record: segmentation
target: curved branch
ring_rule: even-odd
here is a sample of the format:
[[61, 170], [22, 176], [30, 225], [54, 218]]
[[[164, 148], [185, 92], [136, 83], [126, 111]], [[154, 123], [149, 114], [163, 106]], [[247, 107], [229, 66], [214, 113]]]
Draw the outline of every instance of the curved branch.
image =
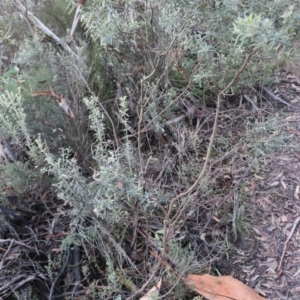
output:
[[[198, 177], [192, 186], [172, 199], [170, 203], [168, 211], [165, 220], [169, 220], [173, 207], [176, 201], [181, 198], [189, 194], [197, 187], [201, 180], [203, 178], [208, 166], [212, 148], [217, 129], [219, 113], [220, 111], [220, 105], [222, 96], [226, 94], [226, 93], [238, 79], [241, 74], [244, 70], [247, 64], [253, 55], [257, 53], [261, 49], [258, 48], [251, 51], [246, 57], [243, 64], [240, 69], [235, 72], [235, 76], [233, 78], [223, 90], [218, 93], [217, 102], [216, 113], [212, 132], [206, 154], [204, 165]], [[176, 217], [177, 220], [181, 214], [183, 210], [180, 210]]]

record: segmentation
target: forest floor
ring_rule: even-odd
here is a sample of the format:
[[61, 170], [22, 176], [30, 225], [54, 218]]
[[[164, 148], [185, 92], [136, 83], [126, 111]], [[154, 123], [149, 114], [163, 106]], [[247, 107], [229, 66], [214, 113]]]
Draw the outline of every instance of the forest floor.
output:
[[259, 156], [256, 171], [247, 177], [246, 195], [243, 196], [243, 202], [247, 203], [247, 207], [250, 212], [244, 221], [248, 222], [248, 227], [241, 234], [236, 244], [229, 245], [230, 249], [227, 257], [223, 258], [219, 270], [222, 275], [228, 274], [246, 283], [267, 299], [286, 299], [295, 300], [300, 299], [300, 283], [299, 279], [300, 269], [300, 220], [300, 153], [299, 149], [300, 139], [300, 78], [293, 74], [283, 74], [276, 88], [277, 92], [289, 100], [290, 105], [276, 109], [274, 115], [276, 119], [277, 128], [269, 130], [270, 135], [276, 134], [276, 130], [286, 132], [287, 136], [281, 140], [273, 140], [278, 147], [274, 147], [273, 150]]

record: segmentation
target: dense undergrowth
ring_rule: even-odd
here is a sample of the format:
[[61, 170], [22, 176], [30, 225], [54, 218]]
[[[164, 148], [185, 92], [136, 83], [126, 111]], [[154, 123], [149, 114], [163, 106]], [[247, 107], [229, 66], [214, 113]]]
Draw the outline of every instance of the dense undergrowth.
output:
[[[2, 212], [21, 212], [22, 228], [2, 217], [1, 235], [19, 254], [15, 257], [8, 251], [2, 258], [1, 279], [8, 283], [0, 288], [0, 296], [19, 299], [137, 299], [161, 278], [165, 280], [158, 299], [199, 299], [179, 281], [187, 273], [216, 272], [218, 264], [238, 235], [247, 230], [245, 206], [240, 210], [236, 233], [231, 226], [232, 203], [228, 197], [255, 157], [279, 149], [281, 141], [289, 144], [289, 139], [268, 109], [273, 105], [266, 106], [263, 115], [257, 113], [265, 99], [264, 90], [270, 87], [283, 67], [290, 69], [295, 67], [300, 24], [299, 1], [168, 1], [144, 0], [110, 1], [88, 0], [83, 7], [80, 25], [71, 39], [69, 34], [77, 4], [72, 1], [1, 1], [0, 8], [0, 56], [1, 60], [0, 95], [0, 174], [2, 190]], [[18, 195], [23, 205], [7, 203], [6, 195]], [[37, 19], [61, 40], [61, 44], [38, 26]], [[251, 172], [256, 172], [260, 165], [254, 162]], [[239, 185], [241, 197], [246, 192]], [[3, 210], [10, 205], [14, 211]]]

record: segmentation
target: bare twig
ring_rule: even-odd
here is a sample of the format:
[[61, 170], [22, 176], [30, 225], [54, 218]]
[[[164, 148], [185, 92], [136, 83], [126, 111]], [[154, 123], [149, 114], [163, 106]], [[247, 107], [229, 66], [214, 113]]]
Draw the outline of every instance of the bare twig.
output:
[[280, 260], [280, 261], [277, 268], [277, 276], [279, 277], [281, 275], [282, 271], [282, 265], [283, 261], [288, 245], [289, 241], [291, 238], [296, 228], [300, 221], [300, 215], [294, 222], [293, 226], [284, 244], [284, 246]]
[[122, 118], [120, 114], [119, 115], [117, 111], [114, 111], [114, 113], [119, 121], [124, 125], [127, 131], [128, 131], [132, 134], [136, 133], [135, 132], [135, 130], [129, 125], [127, 121]]
[[161, 169], [158, 175], [155, 180], [154, 179], [153, 185], [156, 185], [158, 181], [162, 176], [165, 171], [166, 167], [168, 163], [168, 160], [165, 160], [161, 167]]
[[[30, 281], [31, 281], [37, 277], [34, 275], [29, 276], [27, 275], [22, 275], [18, 276], [12, 277], [11, 281], [7, 283], [1, 285], [0, 288], [0, 293], [3, 294], [8, 290], [12, 290], [11, 289], [13, 286], [15, 290], [16, 289], [20, 287], [26, 283]], [[12, 285], [21, 279], [23, 279], [23, 280], [19, 282], [15, 285]], [[22, 278], [26, 277], [25, 278], [25, 279]], [[0, 299], [2, 299], [1, 297]]]
[[244, 98], [251, 103], [254, 108], [258, 113], [260, 110], [256, 105], [251, 99], [248, 95], [244, 95]]
[[25, 17], [26, 19], [26, 16], [31, 19], [34, 24], [47, 35], [57, 42], [60, 45], [64, 48], [67, 52], [75, 57], [77, 57], [77, 56], [72, 50], [63, 40], [58, 37], [45, 25], [29, 11], [23, 6], [19, 0], [14, 0], [18, 6], [20, 10]]
[[36, 249], [23, 243], [15, 240], [13, 239], [0, 239], [0, 243], [3, 243], [12, 242], [19, 245], [26, 247], [30, 249], [34, 250]]
[[3, 157], [5, 161], [5, 163], [8, 163], [8, 159], [5, 152], [4, 148], [2, 144], [2, 140], [0, 137], [0, 157]]
[[5, 259], [5, 258], [9, 252], [13, 244], [14, 240], [12, 240], [11, 239], [10, 244], [8, 248], [2, 258], [2, 261], [0, 263], [0, 271], [2, 269]]
[[68, 246], [66, 250], [66, 256], [64, 264], [61, 270], [57, 275], [54, 280], [51, 286], [50, 292], [49, 294], [49, 298], [47, 299], [51, 300], [53, 299], [54, 289], [56, 284], [59, 279], [63, 274], [64, 273], [67, 266], [69, 262], [70, 256], [70, 246]]
[[236, 189], [233, 194], [234, 198], [234, 204], [232, 220], [232, 226], [234, 238], [233, 237], [234, 244], [237, 240], [237, 221], [239, 205], [239, 197], [237, 189]]
[[273, 99], [284, 104], [288, 106], [292, 106], [291, 104], [283, 100], [279, 97], [273, 93], [268, 89], [266, 87], [262, 86], [262, 89]]
[[85, 1], [79, 1], [78, 4], [74, 17], [70, 33], [68, 40], [71, 41], [73, 38], [74, 34], [79, 22], [83, 7]]

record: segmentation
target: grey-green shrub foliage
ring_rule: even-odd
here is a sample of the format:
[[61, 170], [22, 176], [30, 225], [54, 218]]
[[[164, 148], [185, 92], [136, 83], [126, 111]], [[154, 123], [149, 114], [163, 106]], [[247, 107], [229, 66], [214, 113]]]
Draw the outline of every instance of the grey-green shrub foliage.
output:
[[46, 150], [41, 139], [37, 140], [37, 148], [36, 152], [43, 153], [48, 166], [42, 169], [43, 173], [48, 173], [56, 178], [55, 186], [59, 197], [67, 202], [71, 203], [74, 208], [72, 213], [79, 218], [94, 215], [109, 223], [118, 222], [120, 218], [126, 218], [126, 211], [133, 207], [136, 200], [139, 200], [146, 207], [152, 203], [145, 197], [141, 197], [138, 181], [126, 166], [126, 164], [121, 164], [122, 160], [122, 153], [110, 151], [107, 144], [104, 140], [104, 135], [103, 116], [96, 107], [97, 99], [93, 97], [89, 98], [85, 98], [84, 101], [90, 111], [91, 128], [95, 130], [95, 142], [93, 146], [93, 157], [94, 161], [92, 178], [88, 179], [81, 174], [81, 170], [77, 163], [76, 159], [68, 159], [69, 154], [67, 150], [63, 150], [59, 157], [53, 155]]
[[[208, 84], [214, 92], [223, 87], [230, 81], [248, 53], [257, 48], [261, 49], [251, 61], [235, 87], [254, 84], [270, 78], [280, 62], [294, 53], [293, 43], [299, 36], [299, 1], [278, 1], [270, 3], [269, 1], [184, 1], [100, 1], [92, 0], [87, 2], [82, 18], [86, 33], [90, 35], [100, 52], [97, 63], [105, 62], [128, 95], [125, 99], [129, 102], [135, 101], [138, 109], [143, 106], [143, 118], [147, 121], [154, 119], [169, 105], [169, 109], [157, 119], [160, 123], [154, 128], [161, 131], [164, 118], [172, 109], [172, 100], [176, 95], [176, 88], [180, 88], [192, 80], [191, 88], [201, 89]], [[110, 180], [116, 183], [124, 168], [120, 165], [108, 164], [107, 161], [120, 163], [125, 156], [120, 152], [99, 155], [90, 148], [93, 137], [88, 138], [87, 129], [92, 129], [97, 133], [96, 129], [87, 124], [87, 109], [82, 101], [87, 89], [90, 94], [94, 92], [87, 86], [89, 72], [97, 72], [94, 68], [92, 60], [88, 60], [88, 45], [81, 35], [77, 35], [78, 43], [71, 46], [81, 59], [77, 60], [55, 47], [55, 43], [43, 40], [38, 34], [31, 35], [25, 24], [16, 18], [16, 12], [11, 19], [16, 28], [22, 30], [27, 37], [22, 42], [11, 25], [6, 33], [3, 24], [9, 18], [3, 14], [0, 28], [3, 33], [1, 44], [8, 44], [9, 38], [15, 36], [14, 45], [15, 56], [11, 65], [3, 68], [1, 82], [3, 91], [0, 100], [0, 112], [6, 116], [0, 129], [1, 134], [4, 138], [26, 136], [27, 148], [32, 146], [30, 140], [40, 136], [52, 153], [58, 155], [61, 147], [70, 148], [73, 152], [85, 149], [82, 153], [92, 159], [97, 166], [101, 165], [101, 172], [115, 170]], [[28, 1], [28, 8], [49, 25], [57, 34], [66, 35], [71, 25], [71, 18], [69, 14], [73, 6], [67, 1], [41, 2], [38, 6], [32, 1]], [[55, 101], [44, 97], [31, 97], [32, 90], [47, 89], [54, 85], [56, 92], [68, 97], [72, 94], [71, 106], [76, 106], [77, 121], [70, 120], [58, 106]], [[180, 75], [179, 68], [185, 69], [185, 79]], [[103, 67], [97, 76], [100, 81], [103, 76]], [[93, 111], [91, 115], [95, 115], [98, 106], [94, 103]], [[181, 86], [174, 80], [176, 76], [182, 80]], [[107, 191], [106, 199], [110, 199], [112, 191]], [[103, 120], [99, 117], [97, 127], [101, 126]], [[41, 80], [46, 81], [48, 86], [42, 85]], [[142, 69], [135, 69], [138, 64], [142, 65]], [[105, 158], [105, 164], [101, 159]]]
[[[8, 19], [8, 15], [3, 14], [0, 29], [2, 33], [1, 46], [9, 45], [10, 36], [14, 42], [14, 58], [9, 65], [2, 65], [0, 111], [5, 117], [1, 122], [0, 134], [5, 138], [11, 137], [21, 141], [25, 135], [29, 154], [43, 166], [56, 175], [58, 182], [64, 186], [56, 185], [62, 196], [66, 197], [69, 192], [67, 176], [78, 179], [79, 184], [75, 186], [79, 193], [74, 199], [79, 206], [85, 197], [90, 198], [93, 205], [90, 209], [100, 214], [109, 207], [119, 212], [128, 204], [122, 195], [122, 189], [118, 189], [118, 182], [130, 186], [125, 190], [141, 201], [138, 183], [131, 168], [125, 167], [124, 161], [130, 162], [129, 153], [122, 153], [122, 148], [115, 152], [101, 149], [104, 138], [103, 118], [98, 112], [97, 99], [82, 101], [87, 89], [89, 94], [94, 92], [89, 86], [89, 73], [101, 81], [105, 73], [99, 65], [103, 63], [109, 68], [128, 96], [123, 99], [129, 103], [135, 101], [138, 109], [143, 106], [143, 119], [147, 122], [154, 119], [160, 123], [154, 123], [156, 130], [163, 131], [164, 117], [168, 116], [172, 110], [172, 101], [176, 96], [176, 89], [181, 88], [190, 81], [190, 89], [199, 90], [208, 84], [214, 93], [227, 84], [244, 61], [246, 55], [254, 49], [261, 49], [250, 62], [235, 87], [255, 84], [264, 80], [271, 79], [274, 71], [281, 63], [295, 52], [294, 43], [299, 36], [299, 1], [258, 2], [252, 1], [132, 1], [89, 0], [83, 12], [82, 19], [86, 32], [91, 38], [97, 53], [97, 69], [88, 55], [90, 42], [86, 42], [81, 34], [77, 35], [78, 43], [71, 45], [79, 60], [56, 48], [55, 43], [41, 38], [37, 30], [32, 36], [24, 23], [16, 18], [17, 11], [11, 19], [12, 25], [7, 32], [3, 26]], [[75, 7], [67, 1], [41, 2], [38, 6], [32, 1], [28, 1], [28, 8], [49, 25], [57, 34], [66, 35], [71, 25], [71, 18], [69, 12]], [[78, 118], [74, 121], [64, 114], [55, 101], [44, 97], [31, 97], [32, 90], [47, 89], [54, 85], [56, 92], [68, 97], [72, 94], [73, 98], [71, 102]], [[69, 149], [73, 152], [83, 150], [80, 154], [88, 156], [89, 164], [95, 166], [93, 182], [88, 184], [79, 175], [82, 170], [66, 158], [68, 154], [60, 148]], [[92, 149], [91, 144], [95, 137], [87, 135], [90, 128], [97, 136], [97, 147]], [[100, 192], [93, 187], [101, 182], [105, 182], [106, 188]], [[28, 36], [23, 40], [15, 33], [20, 29]], [[39, 136], [39, 148], [31, 141]], [[87, 116], [88, 108], [92, 119], [90, 125]], [[180, 68], [185, 70], [185, 77], [180, 72]], [[163, 109], [165, 113], [155, 119]], [[103, 88], [103, 84], [99, 82], [98, 86]], [[47, 81], [46, 86], [40, 81]], [[9, 5], [7, 1], [1, 5]], [[180, 78], [180, 84], [175, 79]], [[137, 69], [137, 65], [143, 66]]]
[[[295, 42], [299, 37], [299, 1], [292, 2], [285, 0], [273, 2], [267, 1], [237, 1], [233, 0], [221, 1], [108, 1], [101, 1], [91, 0], [82, 16], [82, 20], [87, 31], [96, 43], [105, 50], [108, 65], [113, 66], [114, 77], [126, 87], [129, 96], [127, 101], [136, 100], [139, 106], [144, 105], [144, 120], [151, 119], [167, 107], [159, 100], [169, 98], [175, 88], [182, 89], [190, 80], [190, 89], [197, 95], [207, 96], [200, 91], [210, 89], [214, 94], [228, 84], [242, 64], [246, 56], [254, 49], [261, 49], [249, 63], [238, 81], [232, 88], [231, 93], [243, 87], [272, 83], [275, 74], [283, 64], [297, 56], [297, 46]], [[159, 124], [155, 123], [157, 129], [161, 128], [163, 121], [174, 108], [174, 104], [162, 114], [163, 119], [158, 119]], [[141, 85], [142, 93], [136, 91], [136, 87]], [[143, 66], [141, 72], [137, 71], [139, 65]], [[150, 101], [146, 100], [153, 95], [157, 95]], [[206, 101], [200, 98], [199, 102]], [[136, 82], [134, 87], [131, 82]]]
[[[131, 215], [136, 207], [149, 214], [156, 213], [157, 204], [167, 205], [173, 192], [155, 191], [143, 191], [142, 184], [142, 149], [135, 149], [127, 139], [117, 147], [107, 139], [108, 125], [106, 116], [100, 107], [104, 105], [114, 122], [113, 109], [117, 110], [120, 102], [127, 102], [127, 108], [135, 104], [131, 110], [144, 126], [153, 119], [156, 131], [163, 132], [166, 118], [170, 118], [177, 104], [172, 102], [182, 90], [188, 86], [187, 93], [194, 93], [199, 103], [205, 100], [203, 90], [209, 90], [210, 96], [226, 86], [252, 49], [260, 49], [252, 59], [231, 92], [248, 85], [271, 82], [273, 73], [285, 62], [297, 54], [297, 40], [299, 36], [299, 0], [258, 1], [236, 0], [212, 1], [106, 0], [87, 0], [81, 19], [85, 35], [79, 30], [70, 46], [80, 59], [70, 56], [33, 26], [29, 28], [9, 0], [0, 2], [0, 48], [1, 52], [0, 105], [0, 136], [13, 145], [18, 144], [26, 155], [26, 162], [11, 162], [7, 165], [1, 165], [1, 178], [5, 184], [13, 186], [20, 193], [29, 189], [37, 179], [42, 186], [46, 178], [51, 178], [46, 185], [53, 183], [58, 196], [71, 206], [74, 223], [78, 223], [87, 217], [92, 218], [96, 229], [101, 228], [103, 223], [115, 224]], [[66, 39], [75, 7], [75, 1], [27, 1], [28, 8], [59, 36]], [[45, 96], [33, 97], [32, 91], [46, 90], [50, 87], [68, 99], [76, 117], [73, 121], [59, 108], [55, 100]], [[78, 152], [84, 162], [81, 166], [75, 158], [71, 158], [74, 152]], [[117, 100], [115, 82], [122, 88], [123, 93]], [[126, 109], [124, 104], [122, 117], [128, 121]], [[95, 237], [102, 235], [96, 230]]]

